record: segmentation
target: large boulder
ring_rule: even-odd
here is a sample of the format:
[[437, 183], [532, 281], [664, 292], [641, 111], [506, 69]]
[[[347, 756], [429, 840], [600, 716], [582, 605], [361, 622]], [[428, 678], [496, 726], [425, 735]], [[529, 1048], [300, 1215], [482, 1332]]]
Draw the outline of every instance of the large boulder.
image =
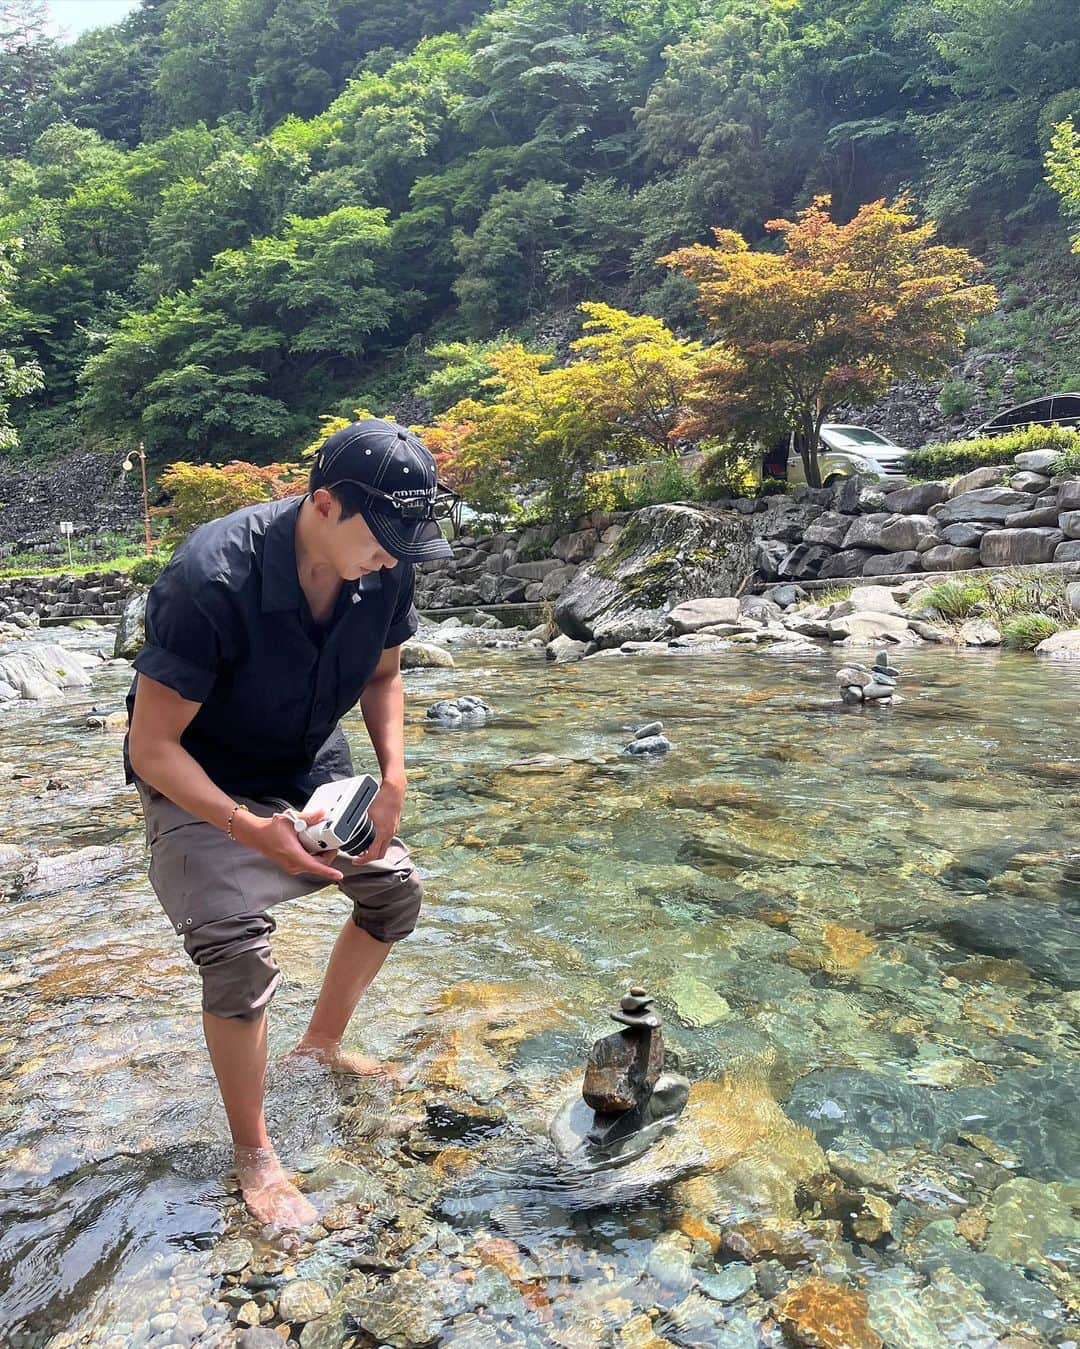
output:
[[1057, 520], [1060, 528], [1069, 539], [1080, 539], [1080, 509], [1062, 512]]
[[[960, 522], [948, 526], [942, 531], [941, 540], [944, 544], [966, 549], [978, 549], [983, 535], [995, 527], [993, 523]], [[1009, 516], [1006, 521], [1007, 527], [1013, 517]]]
[[1045, 473], [1053, 467], [1061, 456], [1061, 451], [1052, 448], [1019, 453], [1015, 458], [1014, 463], [1018, 469], [1038, 473]]
[[1060, 543], [1055, 550], [1054, 557], [1054, 562], [1080, 562], [1080, 540], [1071, 540]]
[[0, 683], [14, 690], [15, 696], [36, 701], [60, 698], [64, 689], [87, 687], [91, 681], [76, 652], [51, 643], [34, 643], [0, 657]]
[[587, 529], [575, 532], [557, 539], [552, 548], [552, 552], [555, 557], [567, 563], [578, 564], [590, 558], [593, 554], [600, 540], [599, 530]]
[[1080, 479], [1071, 479], [1064, 482], [1059, 489], [1057, 503], [1061, 511], [1080, 510]]
[[863, 566], [863, 576], [882, 576], [921, 571], [921, 560], [918, 551], [910, 550], [899, 552], [882, 554], [869, 558]]
[[1008, 487], [990, 486], [964, 492], [933, 508], [932, 513], [941, 525], [946, 525], [962, 521], [1004, 522], [1007, 516], [1022, 509], [1030, 509], [1034, 504], [1034, 499], [1030, 494], [1018, 492]]
[[984, 466], [978, 467], [951, 481], [948, 488], [948, 497], [951, 499], [971, 491], [994, 486], [1004, 481], [1013, 471], [1008, 465], [1000, 466]]
[[825, 512], [805, 528], [803, 535], [803, 541], [810, 544], [821, 544], [836, 548], [841, 547], [851, 526], [851, 518], [836, 512]]
[[827, 628], [832, 641], [851, 639], [857, 642], [903, 641], [909, 634], [907, 619], [902, 616], [889, 613], [866, 611], [828, 620]]
[[889, 517], [879, 531], [878, 546], [889, 552], [896, 553], [914, 551], [924, 546], [928, 547], [939, 540], [941, 532], [941, 526], [928, 515], [897, 515]]
[[948, 495], [948, 484], [941, 482], [933, 481], [917, 484], [891, 492], [885, 496], [885, 508], [892, 513], [921, 515], [937, 504], [944, 501]]
[[811, 580], [820, 576], [823, 568], [833, 557], [832, 549], [824, 545], [806, 544], [799, 544], [785, 556], [778, 569], [778, 574], [781, 579], [802, 580]]
[[941, 544], [921, 554], [922, 569], [927, 572], [964, 570], [982, 565], [978, 548]]
[[1056, 633], [1040, 642], [1035, 649], [1036, 654], [1060, 660], [1080, 660], [1080, 628], [1073, 628]]
[[818, 573], [818, 579], [830, 579], [862, 575], [865, 565], [869, 559], [881, 555], [872, 550], [863, 548], [853, 548], [837, 552], [822, 565]]
[[145, 615], [148, 591], [134, 594], [126, 604], [118, 625], [114, 646], [114, 658], [134, 659], [145, 642]]
[[1065, 539], [1060, 530], [1049, 528], [1022, 528], [992, 531], [983, 536], [980, 545], [980, 559], [984, 566], [1028, 565], [1053, 561], [1056, 547]]
[[620, 646], [624, 641], [657, 639], [666, 633], [668, 612], [687, 600], [736, 593], [754, 569], [751, 517], [708, 506], [665, 504], [643, 508], [630, 519], [616, 542], [607, 552], [581, 568], [555, 605], [554, 619], [564, 633], [579, 640], [595, 641], [602, 647]]
[[668, 614], [668, 623], [678, 635], [697, 631], [707, 626], [718, 624], [737, 624], [741, 616], [740, 600], [730, 597], [713, 598], [709, 597], [687, 601], [677, 606]]
[[402, 670], [430, 668], [454, 668], [454, 658], [450, 652], [437, 645], [415, 641], [408, 641], [401, 645], [400, 665]]

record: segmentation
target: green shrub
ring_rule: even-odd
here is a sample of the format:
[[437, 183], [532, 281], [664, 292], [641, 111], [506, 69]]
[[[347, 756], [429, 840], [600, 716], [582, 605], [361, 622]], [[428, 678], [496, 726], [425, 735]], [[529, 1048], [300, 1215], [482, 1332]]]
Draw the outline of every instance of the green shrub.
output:
[[[775, 479], [766, 479], [758, 486], [755, 465], [760, 456], [755, 457], [752, 451], [737, 445], [722, 445], [706, 453], [697, 472], [695, 495], [697, 499], [705, 501], [754, 495], [756, 488], [767, 495], [776, 490], [773, 486], [765, 491], [765, 483], [776, 483]], [[784, 484], [779, 490], [785, 490]]]
[[932, 444], [910, 453], [905, 462], [905, 469], [912, 480], [931, 480], [958, 476], [980, 466], [1010, 464], [1018, 453], [1042, 449], [1053, 449], [1080, 454], [1080, 432], [1057, 426], [1032, 427], [1005, 435]]
[[953, 416], [967, 412], [973, 406], [976, 396], [975, 389], [964, 379], [954, 379], [945, 382], [942, 386], [937, 400], [940, 411], [947, 416]]
[[929, 587], [924, 597], [925, 602], [947, 618], [958, 619], [967, 618], [978, 609], [986, 606], [990, 598], [990, 592], [986, 582], [960, 581], [945, 581]]
[[134, 582], [139, 585], [150, 586], [156, 581], [167, 564], [168, 556], [162, 553], [141, 557], [130, 569], [129, 575]]
[[1020, 651], [1031, 651], [1042, 641], [1061, 629], [1061, 624], [1050, 616], [1038, 613], [1019, 613], [1007, 619], [1001, 627], [1003, 644], [1010, 649]]
[[1080, 437], [1078, 443], [1064, 450], [1060, 458], [1051, 469], [1051, 476], [1057, 478], [1080, 477]]

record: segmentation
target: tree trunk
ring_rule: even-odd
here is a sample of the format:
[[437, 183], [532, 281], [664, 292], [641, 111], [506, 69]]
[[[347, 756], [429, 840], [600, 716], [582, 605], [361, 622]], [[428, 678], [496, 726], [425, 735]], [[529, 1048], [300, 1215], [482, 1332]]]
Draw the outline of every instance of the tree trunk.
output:
[[820, 466], [818, 456], [818, 430], [816, 418], [812, 412], [806, 411], [801, 414], [796, 432], [796, 447], [802, 461], [807, 484], [812, 487], [821, 487]]

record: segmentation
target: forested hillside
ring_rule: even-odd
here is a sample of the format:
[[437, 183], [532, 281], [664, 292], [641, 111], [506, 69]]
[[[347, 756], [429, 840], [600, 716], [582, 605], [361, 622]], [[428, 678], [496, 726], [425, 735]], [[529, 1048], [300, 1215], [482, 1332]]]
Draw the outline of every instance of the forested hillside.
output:
[[[12, 266], [0, 340], [16, 367], [42, 373], [13, 391], [10, 414], [24, 455], [145, 441], [154, 461], [278, 457], [311, 440], [321, 414], [415, 406], [417, 393], [435, 413], [474, 388], [483, 345], [504, 334], [559, 352], [581, 332], [577, 304], [593, 300], [660, 317], [685, 336], [703, 336], [689, 279], [657, 264], [658, 257], [728, 227], [762, 248], [778, 246], [763, 224], [828, 192], [838, 219], [877, 198], [907, 193], [921, 217], [937, 220], [942, 238], [984, 258], [1003, 305], [974, 329], [976, 343], [1012, 364], [1016, 395], [1080, 381], [1080, 261], [1069, 252], [1067, 125], [1080, 120], [1080, 32], [1074, 0], [402, 0], [148, 0], [124, 22], [59, 49], [48, 39], [37, 0], [0, 0], [0, 241]], [[1056, 127], [1062, 180], [1055, 191], [1045, 175]], [[451, 366], [428, 353], [454, 341]]]

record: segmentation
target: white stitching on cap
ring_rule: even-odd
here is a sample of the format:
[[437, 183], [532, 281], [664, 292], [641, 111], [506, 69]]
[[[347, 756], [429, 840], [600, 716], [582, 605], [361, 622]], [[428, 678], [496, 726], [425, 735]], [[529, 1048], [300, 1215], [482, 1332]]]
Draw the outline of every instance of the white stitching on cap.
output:
[[[380, 434], [379, 428], [369, 427], [355, 433], [343, 441], [334, 451], [329, 460], [324, 463], [322, 470], [325, 473], [329, 465], [333, 464], [345, 450], [364, 437], [371, 435]], [[325, 458], [325, 449], [321, 456]]]

